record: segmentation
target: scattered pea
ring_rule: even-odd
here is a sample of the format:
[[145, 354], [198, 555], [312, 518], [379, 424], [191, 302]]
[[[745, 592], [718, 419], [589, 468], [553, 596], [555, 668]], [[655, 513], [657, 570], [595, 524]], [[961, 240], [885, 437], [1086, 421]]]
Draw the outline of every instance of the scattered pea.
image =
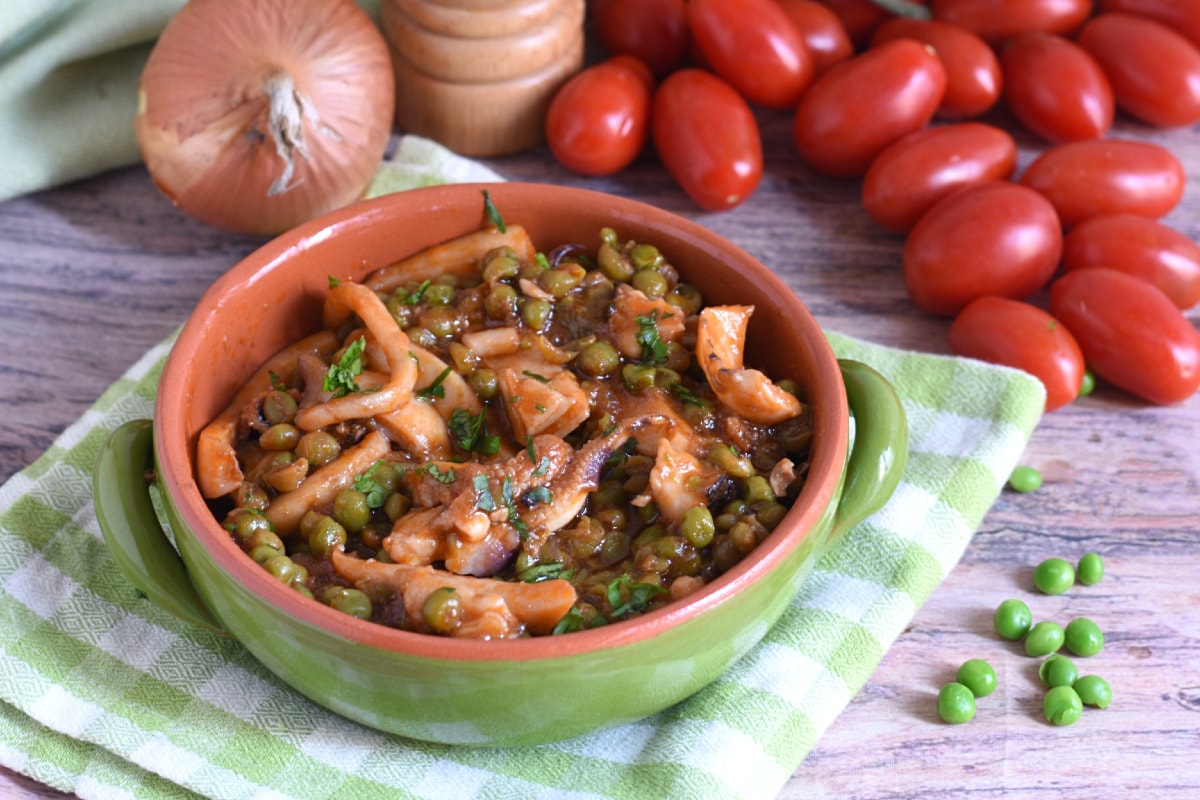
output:
[[1076, 570], [1077, 577], [1080, 583], [1087, 585], [1093, 585], [1099, 583], [1103, 577], [1104, 573], [1104, 564], [1100, 554], [1091, 552], [1084, 555], [1079, 561]]
[[1058, 651], [1063, 646], [1065, 637], [1064, 630], [1062, 626], [1052, 621], [1041, 621], [1032, 626], [1025, 638], [1025, 649], [1028, 656], [1035, 657], [1049, 655]]
[[1043, 475], [1035, 468], [1023, 465], [1015, 467], [1010, 475], [1008, 483], [1013, 490], [1022, 493], [1027, 493], [1035, 491], [1042, 485]]
[[1050, 595], [1056, 595], [1064, 593], [1073, 586], [1075, 578], [1075, 571], [1073, 566], [1063, 558], [1051, 557], [1039, 563], [1035, 569], [1033, 578], [1035, 586], [1044, 593]]
[[1089, 395], [1094, 391], [1096, 383], [1094, 373], [1089, 369], [1085, 369], [1078, 394], [1079, 398]]
[[997, 632], [1002, 638], [1012, 641], [1019, 640], [1027, 634], [1032, 626], [1032, 614], [1027, 604], [1018, 599], [1011, 598], [1003, 601], [996, 608], [993, 617], [994, 624]]
[[984, 697], [991, 694], [997, 687], [997, 676], [989, 662], [977, 658], [967, 660], [959, 668], [956, 674], [956, 682], [967, 687], [975, 698]]
[[1101, 709], [1107, 708], [1111, 701], [1111, 687], [1105, 679], [1097, 675], [1086, 675], [1078, 678], [1073, 687], [1083, 703]]
[[333, 516], [347, 531], [358, 532], [370, 521], [371, 512], [365, 493], [352, 489], [344, 489], [335, 496], [333, 507]]
[[1078, 671], [1072, 660], [1065, 656], [1057, 654], [1052, 654], [1043, 661], [1039, 667], [1038, 674], [1041, 681], [1048, 689], [1060, 686], [1073, 686], [1078, 676]]
[[1063, 726], [1072, 724], [1078, 720], [1082, 712], [1082, 701], [1075, 689], [1070, 686], [1057, 686], [1048, 690], [1043, 701], [1043, 708], [1046, 719], [1055, 725]]
[[1069, 621], [1064, 630], [1064, 643], [1068, 650], [1080, 657], [1089, 657], [1097, 654], [1102, 650], [1104, 643], [1104, 637], [1102, 631], [1096, 623], [1085, 617], [1079, 617]]
[[713, 518], [709, 509], [703, 505], [697, 505], [686, 510], [680, 523], [680, 531], [690, 544], [699, 549], [706, 547], [712, 542], [715, 534], [715, 527]]
[[968, 722], [974, 717], [976, 709], [975, 696], [969, 688], [961, 683], [951, 682], [943, 686], [939, 692], [937, 700], [937, 709], [939, 717], [945, 722], [952, 724], [959, 724]]

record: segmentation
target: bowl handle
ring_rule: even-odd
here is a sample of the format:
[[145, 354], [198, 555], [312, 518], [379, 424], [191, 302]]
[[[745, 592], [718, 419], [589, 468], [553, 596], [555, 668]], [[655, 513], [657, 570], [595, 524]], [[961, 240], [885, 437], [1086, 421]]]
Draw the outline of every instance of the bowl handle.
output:
[[204, 604], [188, 577], [185, 565], [164, 530], [151, 499], [149, 474], [153, 469], [153, 426], [150, 420], [133, 420], [115, 429], [101, 446], [93, 476], [93, 498], [99, 526], [120, 570], [129, 581], [152, 602], [184, 620], [224, 635], [228, 635]]
[[898, 485], [906, 464], [908, 451], [908, 428], [903, 405], [894, 388], [886, 378], [873, 368], [861, 362], [847, 359], [839, 359], [849, 407], [854, 419], [854, 435], [847, 465], [846, 478], [830, 537], [831, 541], [852, 526], [884, 506]]

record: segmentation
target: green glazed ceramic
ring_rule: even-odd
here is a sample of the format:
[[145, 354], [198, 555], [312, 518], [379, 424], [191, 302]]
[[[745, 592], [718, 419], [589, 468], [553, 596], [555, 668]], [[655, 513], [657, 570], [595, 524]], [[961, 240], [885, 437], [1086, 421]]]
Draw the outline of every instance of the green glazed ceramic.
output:
[[[816, 321], [785, 283], [745, 252], [697, 223], [638, 202], [580, 189], [513, 183], [433, 187], [389, 195], [332, 213], [281, 236], [237, 264], [207, 292], [182, 330], [163, 370], [154, 420], [132, 422], [112, 434], [99, 458], [94, 491], [101, 528], [124, 574], [152, 601], [189, 621], [226, 633], [302, 694], [343, 716], [385, 731], [434, 742], [485, 745], [533, 744], [563, 739], [652, 714], [694, 694], [765, 636], [833, 537], [882, 506], [900, 479], [907, 450], [907, 427], [900, 402], [887, 381], [864, 364], [837, 361]], [[270, 576], [238, 548], [199, 495], [192, 468], [197, 435], [253, 370], [277, 350], [315, 328], [329, 277], [356, 278], [427, 246], [476, 229], [484, 223], [484, 188], [509, 222], [525, 225], [540, 249], [566, 242], [595, 242], [602, 226], [614, 227], [621, 237], [655, 243], [710, 302], [754, 304], [746, 361], [798, 381], [814, 413], [814, 438], [807, 484], [780, 526], [740, 564], [686, 600], [631, 620], [563, 636], [497, 641], [458, 640], [400, 631], [353, 618], [302, 596]], [[144, 474], [153, 467], [174, 545], [152, 507]]]

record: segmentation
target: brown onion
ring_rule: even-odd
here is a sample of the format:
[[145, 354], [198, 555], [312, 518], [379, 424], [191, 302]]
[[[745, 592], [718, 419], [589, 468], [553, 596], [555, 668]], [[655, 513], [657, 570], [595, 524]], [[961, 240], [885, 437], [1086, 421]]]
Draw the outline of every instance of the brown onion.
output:
[[147, 168], [159, 188], [185, 212], [213, 226], [241, 233], [271, 236], [359, 198], [380, 163], [391, 132], [394, 107], [394, 80], [387, 43], [369, 16], [351, 0], [191, 0], [167, 23], [142, 73], [134, 130]]

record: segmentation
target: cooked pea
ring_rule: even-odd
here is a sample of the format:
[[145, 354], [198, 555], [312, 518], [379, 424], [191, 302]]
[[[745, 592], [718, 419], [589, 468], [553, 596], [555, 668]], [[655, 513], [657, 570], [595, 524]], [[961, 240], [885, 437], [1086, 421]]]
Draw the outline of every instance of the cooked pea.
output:
[[974, 717], [976, 710], [975, 696], [969, 688], [961, 683], [953, 682], [944, 685], [939, 692], [937, 700], [937, 711], [940, 718], [945, 722], [951, 724], [960, 724], [968, 722]]
[[703, 505], [696, 505], [685, 511], [680, 523], [680, 531], [687, 541], [697, 548], [701, 549], [710, 545], [715, 535], [715, 527], [713, 517], [709, 509]]
[[635, 245], [630, 249], [629, 258], [634, 267], [639, 270], [648, 269], [657, 269], [666, 261], [656, 246], [644, 243], [640, 243]]
[[418, 325], [406, 329], [405, 333], [413, 343], [426, 348], [433, 348], [438, 344], [436, 336], [429, 330]]
[[659, 366], [655, 368], [654, 384], [658, 387], [670, 389], [672, 386], [681, 382], [681, 375], [673, 369], [663, 366]]
[[977, 658], [967, 660], [958, 669], [956, 675], [956, 682], [967, 687], [975, 698], [984, 697], [991, 694], [997, 686], [997, 676], [989, 662]]
[[557, 268], [543, 271], [538, 277], [538, 285], [556, 298], [562, 298], [579, 286], [587, 271], [581, 266], [574, 263], [568, 263]]
[[261, 414], [264, 420], [271, 425], [290, 423], [294, 418], [298, 409], [298, 403], [291, 395], [284, 391], [272, 390], [263, 397]]
[[519, 294], [515, 288], [507, 284], [499, 284], [491, 288], [484, 301], [484, 309], [488, 317], [494, 320], [505, 320], [517, 313], [519, 304]]
[[641, 269], [634, 272], [630, 280], [632, 286], [651, 298], [661, 298], [668, 290], [669, 286], [667, 278], [655, 269]]
[[1040, 488], [1043, 479], [1041, 473], [1033, 467], [1021, 465], [1014, 468], [1010, 475], [1008, 482], [1009, 486], [1015, 491], [1023, 493], [1027, 493], [1032, 492]]
[[516, 277], [520, 269], [519, 259], [515, 252], [509, 247], [503, 247], [492, 250], [483, 257], [481, 272], [483, 279], [489, 283], [495, 283], [504, 279]]
[[421, 613], [423, 622], [433, 631], [444, 634], [452, 632], [459, 624], [462, 612], [461, 601], [454, 587], [444, 586], [434, 591], [428, 596], [423, 604]]
[[321, 602], [343, 613], [365, 620], [369, 619], [373, 612], [373, 605], [369, 597], [363, 592], [357, 589], [338, 585], [326, 587], [321, 596]]
[[636, 552], [652, 542], [666, 535], [665, 529], [660, 524], [653, 524], [644, 528], [635, 538], [631, 544], [631, 549]]
[[1043, 701], [1043, 707], [1045, 718], [1054, 725], [1063, 726], [1072, 724], [1078, 720], [1082, 713], [1082, 701], [1075, 689], [1070, 686], [1057, 686], [1048, 690]]
[[737, 478], [747, 478], [756, 473], [749, 458], [735, 452], [733, 448], [726, 444], [716, 444], [707, 452], [707, 461], [723, 469], [729, 476]]
[[430, 306], [446, 306], [451, 302], [455, 294], [455, 290], [454, 286], [439, 282], [435, 282], [427, 286], [421, 298]]
[[499, 390], [498, 373], [492, 368], [480, 368], [471, 373], [468, 380], [469, 385], [479, 398], [486, 401], [493, 399], [498, 396]]
[[520, 312], [522, 320], [526, 326], [535, 331], [542, 331], [549, 322], [552, 311], [552, 305], [548, 300], [537, 298], [527, 298], [520, 303]]
[[271, 426], [260, 435], [259, 444], [263, 449], [270, 451], [283, 451], [295, 449], [301, 437], [300, 430], [292, 424], [286, 423], [280, 423]]
[[679, 343], [673, 341], [669, 341], [665, 343], [666, 349], [666, 355], [661, 367], [672, 370], [678, 373], [683, 373], [687, 371], [691, 364], [691, 355], [686, 347]]
[[444, 305], [440, 305], [431, 308], [421, 315], [420, 319], [421, 323], [432, 335], [441, 339], [446, 339], [455, 335], [463, 324], [462, 318], [454, 308]]
[[254, 533], [259, 530], [274, 530], [270, 521], [262, 512], [249, 508], [238, 508], [233, 510], [227, 515], [223, 525], [235, 538], [241, 541], [249, 540]]
[[295, 490], [307, 475], [308, 469], [306, 462], [295, 460], [292, 453], [287, 451], [279, 451], [276, 455], [284, 458], [278, 459], [275, 463], [262, 477], [264, 483], [279, 492], [286, 492]]
[[788, 508], [780, 503], [772, 501], [770, 502], [756, 503], [753, 508], [754, 516], [761, 525], [768, 530], [774, 530], [786, 515]]
[[1074, 663], [1070, 658], [1057, 654], [1052, 654], [1039, 665], [1038, 673], [1040, 681], [1048, 688], [1053, 688], [1059, 686], [1073, 686], [1078, 676], [1078, 672]]
[[1068, 622], [1064, 631], [1064, 644], [1069, 651], [1080, 657], [1089, 657], [1097, 654], [1104, 648], [1104, 634], [1095, 622], [1085, 617], [1078, 617]]
[[260, 564], [272, 555], [285, 553], [286, 549], [282, 540], [274, 531], [267, 529], [257, 530], [242, 542], [242, 547], [251, 557], [255, 561]]
[[628, 282], [635, 272], [635, 268], [620, 251], [614, 240], [613, 242], [605, 241], [599, 248], [597, 254], [598, 266], [605, 276], [614, 281]]
[[337, 550], [344, 546], [347, 540], [347, 532], [345, 527], [331, 517], [323, 515], [308, 534], [307, 539], [312, 554], [319, 558], [324, 559], [328, 558], [331, 551]]
[[728, 531], [728, 535], [736, 548], [744, 554], [750, 552], [758, 543], [757, 535], [753, 526], [744, 520], [739, 520]]
[[1012, 641], [1019, 640], [1029, 632], [1032, 626], [1032, 614], [1027, 604], [1018, 599], [1011, 598], [1003, 601], [998, 605], [993, 615], [994, 626], [997, 632], [1002, 638]]
[[318, 430], [306, 433], [300, 437], [295, 449], [297, 457], [304, 458], [312, 468], [317, 468], [337, 458], [341, 449], [337, 439], [327, 431]]
[[678, 283], [663, 297], [668, 303], [679, 308], [685, 315], [690, 316], [699, 313], [703, 305], [703, 298], [698, 288], [690, 284]]
[[656, 370], [654, 366], [634, 363], [624, 364], [621, 369], [622, 381], [627, 388], [633, 391], [640, 391], [653, 387]]
[[383, 510], [388, 519], [394, 522], [408, 512], [412, 503], [411, 498], [404, 494], [399, 492], [394, 492], [389, 494], [384, 503]]
[[747, 478], [743, 486], [743, 497], [748, 504], [753, 504], [757, 502], [765, 502], [769, 501], [773, 502], [776, 498], [774, 493], [766, 477], [759, 475], [753, 475]]
[[1102, 709], [1107, 708], [1112, 698], [1111, 688], [1107, 681], [1098, 675], [1086, 675], [1078, 678], [1073, 686], [1083, 704]]
[[1064, 559], [1054, 557], [1043, 560], [1035, 567], [1033, 579], [1035, 586], [1044, 593], [1050, 595], [1058, 595], [1067, 591], [1074, 585], [1075, 573], [1073, 566]]
[[333, 509], [333, 517], [350, 532], [358, 532], [365, 526], [370, 519], [371, 510], [368, 505], [366, 495], [362, 492], [352, 489], [345, 489], [338, 493], [334, 500]]
[[1104, 563], [1101, 556], [1097, 553], [1092, 552], [1084, 555], [1079, 561], [1076, 570], [1077, 577], [1080, 583], [1086, 585], [1093, 585], [1098, 583], [1102, 580], [1104, 573]]
[[1025, 638], [1025, 649], [1028, 656], [1035, 657], [1049, 655], [1058, 651], [1064, 645], [1065, 633], [1061, 625], [1052, 621], [1042, 621], [1035, 624], [1029, 631]]
[[264, 488], [259, 484], [248, 482], [243, 482], [237, 491], [236, 495], [238, 507], [264, 512], [270, 503], [270, 498]]
[[612, 344], [605, 341], [595, 341], [585, 346], [576, 358], [576, 366], [584, 375], [594, 378], [605, 377], [614, 373], [620, 365], [620, 355]]
[[594, 518], [604, 526], [607, 530], [620, 531], [628, 529], [629, 523], [629, 515], [625, 508], [621, 507], [609, 507], [597, 510], [594, 514]]
[[266, 559], [262, 564], [266, 570], [283, 583], [291, 585], [305, 584], [309, 577], [307, 569], [294, 561], [289, 556], [280, 554]]
[[400, 289], [385, 301], [385, 306], [392, 318], [400, 328], [407, 328], [414, 323], [416, 316], [416, 308], [407, 302], [407, 293]]

